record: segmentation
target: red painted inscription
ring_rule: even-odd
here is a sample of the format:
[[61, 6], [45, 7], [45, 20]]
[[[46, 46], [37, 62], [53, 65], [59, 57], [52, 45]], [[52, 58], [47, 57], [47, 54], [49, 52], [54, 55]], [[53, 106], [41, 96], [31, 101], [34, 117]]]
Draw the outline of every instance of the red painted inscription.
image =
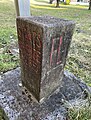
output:
[[57, 49], [56, 50], [54, 49], [55, 45], [55, 43], [54, 39], [52, 39], [52, 43], [50, 57], [50, 65], [51, 67], [54, 61], [53, 58], [53, 53], [54, 55], [55, 51], [57, 51], [55, 56], [56, 58], [56, 65], [60, 64], [61, 62], [60, 49], [61, 49], [62, 41], [62, 35], [59, 39], [59, 43]]
[[[42, 54], [41, 56], [42, 50], [42, 44], [40, 34], [35, 32], [36, 31], [31, 31], [33, 32], [26, 30], [28, 29], [23, 28], [19, 29], [21, 28], [18, 28], [19, 45], [20, 50], [20, 54], [22, 58], [20, 59], [23, 59], [23, 65], [24, 63], [27, 67], [26, 68], [30, 66], [32, 70], [33, 69], [36, 73], [40, 70], [41, 64], [41, 60]], [[23, 38], [22, 36], [23, 34]]]

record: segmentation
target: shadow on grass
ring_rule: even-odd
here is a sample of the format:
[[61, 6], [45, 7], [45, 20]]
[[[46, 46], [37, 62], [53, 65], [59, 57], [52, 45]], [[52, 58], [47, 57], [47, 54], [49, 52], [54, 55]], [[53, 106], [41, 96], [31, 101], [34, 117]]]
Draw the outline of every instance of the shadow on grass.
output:
[[38, 9], [36, 8], [43, 9], [55, 9], [53, 10], [62, 9], [67, 9], [65, 8], [60, 6], [58, 9], [56, 6], [44, 5], [32, 4], [31, 3], [31, 7], [35, 8]]
[[73, 5], [66, 5], [60, 4], [60, 7], [58, 8], [57, 9], [55, 5], [49, 5], [51, 4], [47, 5], [46, 3], [46, 5], [32, 4], [31, 3], [31, 7], [35, 8], [44, 9], [56, 9], [54, 10], [61, 9], [68, 9], [72, 10], [70, 9], [74, 10], [72, 9], [79, 10], [87, 10], [89, 8], [87, 6], [83, 6]]
[[62, 2], [60, 2], [60, 7], [58, 8], [56, 8], [56, 3], [51, 4], [50, 5], [49, 0], [34, 0], [31, 2], [31, 6], [35, 8], [49, 9], [69, 9], [70, 8], [75, 9], [84, 10], [88, 9], [88, 6], [82, 5], [66, 5]]
[[41, 3], [39, 2], [48, 4], [50, 2], [41, 0], [39, 1], [40, 0], [36, 0], [34, 1]]

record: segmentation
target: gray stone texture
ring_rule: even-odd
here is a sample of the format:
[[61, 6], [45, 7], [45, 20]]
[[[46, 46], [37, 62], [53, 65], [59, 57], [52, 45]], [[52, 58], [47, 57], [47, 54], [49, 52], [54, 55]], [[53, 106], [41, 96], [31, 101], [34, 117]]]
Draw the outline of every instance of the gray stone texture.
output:
[[66, 60], [70, 43], [72, 38], [74, 26], [74, 22], [57, 18], [52, 17], [48, 16], [43, 16], [37, 17], [31, 16], [33, 17], [18, 17], [17, 20], [17, 29], [19, 46], [20, 56], [21, 65], [22, 77], [22, 82], [25, 87], [29, 90], [38, 101], [45, 98], [53, 92], [61, 83], [63, 76], [64, 67]]
[[63, 106], [65, 100], [69, 101], [74, 99], [79, 98], [79, 99], [84, 97], [85, 99], [86, 95], [84, 92], [85, 90], [91, 93], [91, 92], [87, 85], [82, 81], [76, 78], [73, 74], [66, 71], [64, 73], [64, 78], [63, 78], [60, 86], [46, 99], [42, 102], [36, 103], [28, 93], [22, 86], [21, 81], [21, 75], [20, 68], [18, 68], [16, 69], [5, 73], [1, 76], [0, 83], [0, 104], [7, 114], [9, 118], [9, 120], [66, 120], [67, 113], [67, 109]]

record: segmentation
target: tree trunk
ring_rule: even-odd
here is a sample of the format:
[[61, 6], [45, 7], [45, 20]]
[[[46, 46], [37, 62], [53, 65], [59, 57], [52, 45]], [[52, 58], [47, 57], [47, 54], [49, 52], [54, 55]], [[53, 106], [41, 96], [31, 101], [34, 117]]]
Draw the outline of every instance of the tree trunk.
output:
[[91, 10], [91, 0], [89, 0], [89, 9], [87, 10]]
[[52, 4], [53, 0], [50, 0], [49, 3]]
[[56, 0], [57, 2], [56, 7], [59, 7], [59, 1], [61, 0]]

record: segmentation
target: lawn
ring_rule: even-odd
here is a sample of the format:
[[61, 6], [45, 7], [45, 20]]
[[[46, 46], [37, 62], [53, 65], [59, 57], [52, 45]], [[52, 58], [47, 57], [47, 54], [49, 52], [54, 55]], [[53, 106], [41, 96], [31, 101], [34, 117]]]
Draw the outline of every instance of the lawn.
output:
[[[67, 69], [78, 77], [85, 81], [89, 85], [91, 85], [91, 12], [89, 9], [88, 11], [88, 6], [72, 5], [66, 5], [60, 4], [60, 8], [55, 8], [55, 4], [50, 4], [49, 5], [48, 0], [31, 0], [31, 15], [37, 16], [42, 15], [48, 15], [61, 18], [75, 21], [76, 25], [69, 53], [66, 64], [65, 69]], [[19, 58], [17, 55], [13, 54], [11, 50], [14, 46], [16, 48], [18, 47], [17, 42], [16, 26], [15, 22], [16, 14], [15, 16], [14, 0], [0, 0], [0, 72], [1, 74], [6, 71], [16, 68], [18, 65], [19, 67]]]
[[[16, 57], [13, 53], [12, 55], [10, 49], [12, 46], [12, 45], [16, 43], [17, 39], [16, 33], [15, 22], [15, 12], [13, 0], [0, 0], [0, 73], [1, 73], [14, 68], [19, 65], [18, 59], [17, 56]], [[15, 48], [15, 45], [14, 46]]]

